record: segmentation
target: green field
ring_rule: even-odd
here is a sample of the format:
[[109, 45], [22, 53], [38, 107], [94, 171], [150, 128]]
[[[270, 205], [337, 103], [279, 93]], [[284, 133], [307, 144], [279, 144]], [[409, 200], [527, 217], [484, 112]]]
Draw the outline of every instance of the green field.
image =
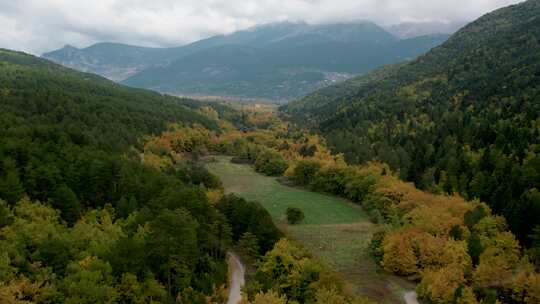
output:
[[[269, 211], [277, 225], [290, 237], [301, 242], [315, 254], [322, 258], [325, 262], [344, 275], [358, 293], [369, 296], [383, 303], [400, 303], [404, 292], [414, 288], [411, 283], [381, 271], [374, 263], [368, 252], [368, 245], [376, 226], [369, 221], [367, 216], [360, 206], [343, 199], [283, 185], [277, 182], [276, 178], [264, 176], [254, 171], [249, 165], [235, 164], [230, 162], [231, 157], [217, 156], [214, 162], [210, 162], [206, 165], [210, 171], [220, 177], [227, 193], [234, 193], [247, 199], [258, 201]], [[305, 221], [300, 225], [292, 226], [285, 223], [285, 212], [288, 207], [299, 207], [305, 212]]]

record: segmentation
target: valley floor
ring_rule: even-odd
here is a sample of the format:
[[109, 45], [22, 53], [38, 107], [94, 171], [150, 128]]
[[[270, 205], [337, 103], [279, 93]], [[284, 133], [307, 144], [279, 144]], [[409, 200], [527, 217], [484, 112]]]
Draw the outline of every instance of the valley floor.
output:
[[[234, 193], [246, 199], [258, 201], [269, 211], [275, 222], [289, 237], [297, 240], [335, 269], [343, 274], [357, 293], [368, 296], [380, 303], [402, 303], [407, 292], [414, 289], [414, 285], [405, 280], [386, 273], [376, 266], [369, 254], [369, 241], [377, 226], [370, 222], [367, 216], [361, 207], [346, 200], [336, 197], [313, 192], [280, 184], [276, 178], [264, 176], [256, 172], [248, 165], [231, 163], [230, 157], [217, 156], [214, 162], [210, 162], [207, 166], [210, 171], [220, 177], [227, 193]], [[292, 226], [286, 224], [285, 212], [288, 207], [299, 207], [305, 212], [304, 224]]]

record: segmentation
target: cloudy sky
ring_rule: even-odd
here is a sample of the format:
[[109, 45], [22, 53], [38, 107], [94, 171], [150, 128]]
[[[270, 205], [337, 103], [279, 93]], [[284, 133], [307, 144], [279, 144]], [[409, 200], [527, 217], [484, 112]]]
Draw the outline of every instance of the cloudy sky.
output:
[[84, 47], [96, 42], [118, 42], [150, 46], [176, 46], [216, 34], [227, 33], [259, 24], [282, 21], [305, 21], [309, 23], [329, 23], [338, 21], [371, 20], [381, 24], [391, 24], [403, 22], [439, 21], [450, 22], [469, 21], [497, 8], [522, 1], [520, 0], [92, 0], [0, 0], [0, 47], [25, 51], [37, 54], [71, 44], [78, 47]]

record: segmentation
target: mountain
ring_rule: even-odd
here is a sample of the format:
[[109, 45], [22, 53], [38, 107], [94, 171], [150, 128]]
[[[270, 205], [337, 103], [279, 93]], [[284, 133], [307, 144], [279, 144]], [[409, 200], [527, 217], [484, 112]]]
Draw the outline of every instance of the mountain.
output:
[[314, 90], [349, 78], [355, 74], [364, 73], [381, 65], [393, 63], [413, 58], [446, 40], [447, 35], [430, 35], [408, 39], [399, 39], [373, 23], [363, 22], [316, 25], [285, 22], [259, 26], [227, 35], [214, 36], [182, 47], [160, 49], [136, 47], [118, 44], [102, 43], [83, 49], [78, 49], [68, 46], [60, 50], [45, 54], [43, 57], [76, 69], [96, 73], [131, 86], [151, 89], [181, 95], [211, 95], [288, 100], [306, 95]]
[[43, 54], [42, 57], [72, 68], [85, 72], [92, 72], [106, 77], [115, 81], [121, 81], [151, 66], [166, 62], [182, 55], [180, 48], [151, 48], [112, 43], [99, 43], [83, 49], [80, 49], [67, 45], [61, 49], [51, 52]]
[[443, 44], [411, 62], [382, 68], [368, 74], [335, 86], [323, 89], [283, 107], [283, 111], [299, 123], [308, 124], [325, 137], [335, 151], [343, 152], [349, 162], [358, 163], [374, 160], [384, 161], [400, 173], [401, 177], [425, 189], [437, 192], [459, 193], [469, 199], [477, 198], [488, 203], [496, 213], [504, 215], [512, 229], [525, 245], [530, 244], [533, 227], [540, 222], [540, 197], [537, 190], [540, 186], [540, 97], [540, 0], [530, 0], [520, 4], [504, 8], [486, 15], [464, 27]]
[[404, 22], [406, 23], [392, 24], [394, 25], [385, 26], [384, 28], [393, 35], [402, 39], [410, 38], [427, 35], [440, 34], [453, 34], [461, 28], [467, 24], [464, 22]]

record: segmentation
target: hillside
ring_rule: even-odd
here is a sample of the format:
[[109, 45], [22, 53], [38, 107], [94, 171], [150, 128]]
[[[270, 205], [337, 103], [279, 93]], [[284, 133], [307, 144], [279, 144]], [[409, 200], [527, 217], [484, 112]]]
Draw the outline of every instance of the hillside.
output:
[[201, 167], [189, 165], [166, 172], [145, 165], [141, 155], [146, 137], [159, 134], [167, 129], [170, 123], [217, 130], [216, 122], [199, 113], [197, 105], [190, 102], [142, 90], [127, 88], [95, 75], [80, 73], [32, 56], [0, 49], [0, 303], [135, 303], [167, 303], [176, 298], [191, 303], [201, 303], [226, 281], [227, 269], [225, 258], [229, 236], [209, 227], [228, 227], [222, 215], [207, 201], [205, 189], [219, 188], [219, 182]]
[[505, 216], [511, 228], [525, 245], [531, 245], [534, 225], [540, 222], [540, 202], [537, 190], [540, 186], [540, 159], [538, 146], [540, 142], [538, 122], [540, 111], [538, 100], [540, 96], [540, 0], [532, 0], [492, 12], [471, 23], [451, 37], [447, 42], [409, 63], [385, 68], [336, 86], [324, 89], [284, 107], [283, 111], [299, 122], [307, 123], [323, 134], [335, 151], [343, 152], [350, 163], [361, 163], [374, 159], [382, 160], [400, 172], [401, 177], [425, 189], [437, 192], [460, 193], [468, 199], [478, 198], [489, 203], [495, 212]]
[[283, 101], [304, 96], [314, 90], [348, 78], [355, 74], [364, 73], [382, 65], [412, 59], [446, 40], [448, 35], [430, 35], [401, 40], [374, 24], [369, 22], [317, 25], [284, 22], [259, 26], [227, 35], [215, 36], [180, 47], [160, 49], [138, 47], [107, 43], [102, 43], [83, 49], [69, 47], [42, 55], [46, 58], [73, 68], [102, 75], [131, 86], [146, 88], [182, 95], [214, 95], [269, 99]]

